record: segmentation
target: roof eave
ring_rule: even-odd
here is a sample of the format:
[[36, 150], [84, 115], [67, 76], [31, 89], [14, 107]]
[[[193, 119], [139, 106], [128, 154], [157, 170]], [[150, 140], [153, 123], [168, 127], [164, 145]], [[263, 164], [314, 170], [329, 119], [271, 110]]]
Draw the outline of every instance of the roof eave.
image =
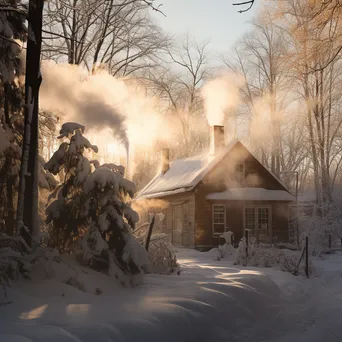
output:
[[176, 189], [160, 192], [154, 193], [150, 193], [144, 194], [140, 196], [138, 195], [134, 200], [138, 201], [139, 200], [152, 199], [156, 198], [160, 198], [174, 195], [181, 194], [187, 192], [189, 192], [193, 190], [195, 186], [190, 186], [192, 187], [188, 187]]

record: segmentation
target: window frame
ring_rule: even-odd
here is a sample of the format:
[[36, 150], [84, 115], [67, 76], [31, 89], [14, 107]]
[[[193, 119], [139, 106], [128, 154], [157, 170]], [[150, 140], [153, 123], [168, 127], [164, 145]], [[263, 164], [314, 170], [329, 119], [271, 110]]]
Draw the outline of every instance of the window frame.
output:
[[[241, 185], [245, 185], [246, 181], [246, 167], [244, 162], [237, 162], [239, 163], [235, 163], [234, 176], [235, 174], [235, 181], [237, 182]], [[242, 165], [242, 172], [237, 172], [237, 167], [238, 165]]]
[[246, 218], [245, 216], [246, 208], [254, 208], [255, 210], [255, 229], [257, 229], [258, 223], [258, 209], [260, 208], [265, 209], [263, 208], [267, 208], [269, 212], [268, 213], [268, 226], [269, 224], [268, 230], [269, 236], [272, 237], [272, 206], [267, 204], [263, 205], [258, 205], [260, 204], [256, 205], [244, 205], [243, 208], [243, 214], [242, 212], [243, 218], [243, 233], [245, 236], [246, 226]]
[[253, 176], [257, 177], [258, 179], [259, 173], [256, 166], [254, 162], [250, 160], [248, 160], [244, 162], [245, 164], [245, 171], [244, 169], [245, 177], [245, 185], [248, 186], [255, 186], [255, 182], [251, 181], [252, 178], [253, 180]]
[[[213, 236], [217, 237], [218, 236], [222, 234], [226, 231], [226, 212], [227, 214], [226, 204], [220, 203], [216, 203], [212, 204], [212, 232]], [[223, 228], [223, 232], [216, 232], [215, 229], [215, 225], [218, 225], [218, 223], [215, 223], [214, 220], [215, 211], [215, 207], [223, 207], [224, 209], [224, 217]]]

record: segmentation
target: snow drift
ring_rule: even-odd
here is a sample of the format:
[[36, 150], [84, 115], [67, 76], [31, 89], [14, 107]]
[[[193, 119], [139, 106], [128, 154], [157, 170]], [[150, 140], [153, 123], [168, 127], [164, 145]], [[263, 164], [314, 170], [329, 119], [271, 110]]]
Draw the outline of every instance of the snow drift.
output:
[[[53, 342], [78, 341], [86, 342], [123, 341], [133, 342], [142, 340], [152, 342], [162, 340], [166, 342], [183, 341], [209, 342], [224, 341], [240, 341], [246, 330], [268, 320], [278, 312], [281, 302], [281, 291], [269, 278], [258, 272], [229, 267], [215, 267], [193, 263], [189, 260], [182, 260], [182, 275], [169, 276], [147, 275], [143, 287], [122, 289], [117, 286], [116, 280], [94, 271], [79, 266], [68, 257], [63, 257], [60, 263], [50, 262], [45, 265], [45, 272], [38, 264], [33, 280], [15, 284], [9, 291], [9, 298], [14, 303], [0, 307], [0, 340], [9, 341], [44, 341], [48, 340]], [[76, 278], [77, 282], [68, 281], [71, 277]], [[50, 276], [47, 280], [46, 272]]]

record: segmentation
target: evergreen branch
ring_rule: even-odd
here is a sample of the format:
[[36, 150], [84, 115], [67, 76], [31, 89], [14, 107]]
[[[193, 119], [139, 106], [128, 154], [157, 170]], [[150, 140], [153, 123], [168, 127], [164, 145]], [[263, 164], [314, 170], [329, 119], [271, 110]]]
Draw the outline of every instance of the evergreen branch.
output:
[[21, 48], [22, 50], [24, 47], [20, 45], [20, 44], [13, 40], [2, 35], [0, 35], [0, 38], [4, 40], [14, 44]]
[[27, 11], [20, 9], [12, 7], [8, 7], [2, 6], [0, 4], [0, 11], [7, 12], [16, 12], [20, 14], [22, 14], [26, 16], [28, 14]]

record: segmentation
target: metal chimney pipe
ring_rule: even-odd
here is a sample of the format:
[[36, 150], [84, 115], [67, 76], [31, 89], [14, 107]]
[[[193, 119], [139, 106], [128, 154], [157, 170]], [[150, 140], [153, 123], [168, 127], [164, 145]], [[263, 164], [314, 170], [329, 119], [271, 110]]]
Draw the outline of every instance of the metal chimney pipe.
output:
[[215, 125], [211, 127], [210, 128], [210, 154], [215, 156], [216, 155], [223, 149], [225, 145], [224, 136], [224, 126], [220, 125]]
[[161, 162], [161, 170], [163, 174], [167, 172], [169, 168], [169, 150], [168, 148], [164, 148], [162, 149]]

